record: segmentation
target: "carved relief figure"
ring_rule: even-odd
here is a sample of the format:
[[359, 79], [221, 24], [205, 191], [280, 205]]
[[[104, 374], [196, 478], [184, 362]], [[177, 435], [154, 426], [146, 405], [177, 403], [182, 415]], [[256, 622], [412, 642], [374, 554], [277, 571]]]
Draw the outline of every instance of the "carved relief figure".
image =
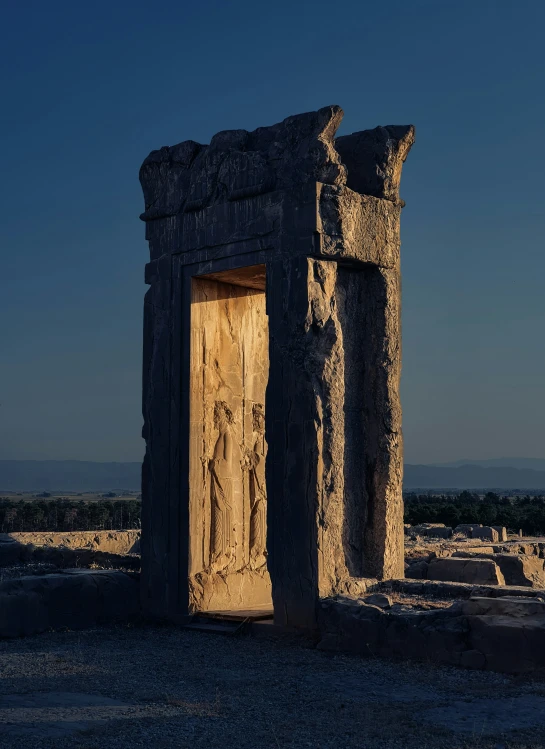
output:
[[233, 453], [238, 452], [238, 446], [235, 449], [231, 426], [235, 421], [231, 410], [224, 401], [217, 401], [214, 410], [214, 425], [219, 433], [209, 465], [211, 496], [210, 562], [211, 568], [215, 571], [226, 569], [234, 558], [235, 550], [233, 502], [235, 475], [235, 471], [240, 469], [240, 458], [237, 460]]
[[266, 451], [264, 409], [263, 404], [255, 403], [252, 410], [253, 432], [253, 447], [246, 455], [249, 472], [250, 506], [250, 562], [252, 567], [256, 568], [260, 567], [266, 563], [266, 504], [265, 461]]

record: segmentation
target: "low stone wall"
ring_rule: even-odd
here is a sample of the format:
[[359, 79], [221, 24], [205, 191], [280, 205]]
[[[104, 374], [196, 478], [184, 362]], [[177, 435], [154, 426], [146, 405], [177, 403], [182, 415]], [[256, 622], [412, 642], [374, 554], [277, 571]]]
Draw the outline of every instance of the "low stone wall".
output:
[[8, 534], [10, 538], [24, 545], [31, 544], [38, 546], [76, 548], [82, 548], [117, 554], [139, 554], [141, 530], [119, 530], [117, 531], [85, 531], [63, 532], [25, 532]]
[[138, 617], [140, 610], [138, 576], [116, 571], [104, 571], [72, 570], [56, 574], [24, 577], [0, 583], [0, 637], [16, 637], [35, 634], [52, 629], [83, 629], [106, 623], [129, 620]]
[[495, 542], [502, 542], [507, 541], [507, 531], [505, 527], [501, 526], [484, 526], [480, 524], [465, 524], [459, 525], [454, 528], [448, 527], [441, 523], [423, 523], [413, 526], [404, 524], [404, 531], [405, 535], [413, 536], [421, 536], [431, 538], [442, 538], [447, 539], [451, 538], [454, 534], [463, 535], [468, 538], [484, 540]]
[[114, 532], [113, 531], [59, 534], [43, 533], [24, 533], [0, 534], [0, 568], [16, 565], [35, 564], [50, 564], [60, 568], [97, 566], [136, 570], [140, 568], [140, 558], [134, 549], [139, 549], [140, 531], [126, 531]]
[[488, 598], [474, 597], [464, 601], [456, 601], [449, 608], [405, 613], [393, 613], [358, 599], [350, 598], [325, 599], [321, 604], [319, 615], [321, 638], [318, 647], [323, 650], [346, 651], [368, 656], [395, 657], [434, 662], [469, 668], [514, 673], [545, 671], [545, 603], [538, 600], [528, 602], [519, 597]]
[[75, 548], [40, 546], [36, 547], [31, 544], [24, 545], [11, 539], [4, 543], [0, 539], [0, 580], [2, 576], [2, 568], [10, 568], [14, 566], [37, 565], [51, 565], [60, 569], [64, 569], [72, 567], [89, 567], [93, 566], [106, 568], [140, 570], [140, 556], [134, 554], [124, 555], [105, 552], [87, 548]]

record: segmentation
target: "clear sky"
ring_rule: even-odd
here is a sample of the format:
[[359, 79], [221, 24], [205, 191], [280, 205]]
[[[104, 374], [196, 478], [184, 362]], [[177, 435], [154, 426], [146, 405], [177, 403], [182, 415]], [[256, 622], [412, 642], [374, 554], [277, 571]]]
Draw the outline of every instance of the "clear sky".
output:
[[545, 457], [545, 224], [543, 198], [545, 98], [544, 0], [342, 0], [335, 2], [292, 0], [106, 1], [29, 0], [1, 4], [1, 278], [0, 458], [111, 460], [140, 460], [143, 452], [140, 405], [143, 271], [147, 257], [138, 170], [149, 150], [188, 139], [207, 142], [217, 130], [271, 125], [289, 115], [337, 103], [346, 111], [340, 134], [384, 124], [416, 124], [417, 141], [405, 165], [401, 193], [407, 204], [402, 217], [404, 362], [402, 386], [406, 461], [421, 462], [512, 456]]

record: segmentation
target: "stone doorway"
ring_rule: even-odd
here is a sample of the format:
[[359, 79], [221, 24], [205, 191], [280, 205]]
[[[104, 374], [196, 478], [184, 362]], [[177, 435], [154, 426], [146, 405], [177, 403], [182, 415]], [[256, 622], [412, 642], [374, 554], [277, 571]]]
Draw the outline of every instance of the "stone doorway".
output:
[[265, 460], [267, 451], [265, 436], [265, 397], [269, 368], [269, 340], [265, 298], [266, 272], [264, 264], [192, 277], [191, 283], [190, 368], [189, 545], [189, 602], [191, 612], [222, 611], [272, 607], [270, 576], [267, 569]]
[[[143, 408], [146, 449], [142, 474], [142, 607], [148, 618], [186, 623], [188, 614], [269, 606], [272, 586], [275, 625], [317, 631], [324, 598], [365, 590], [370, 580], [403, 578], [402, 432], [399, 396], [400, 346], [399, 182], [403, 163], [415, 138], [413, 126], [385, 126], [335, 138], [343, 114], [339, 106], [329, 106], [255, 131], [235, 130], [219, 132], [207, 146], [189, 140], [151, 153], [139, 171], [145, 199], [144, 219], [150, 250], [144, 311]], [[264, 507], [267, 503], [266, 566], [262, 561]], [[264, 463], [268, 497], [261, 495]]]

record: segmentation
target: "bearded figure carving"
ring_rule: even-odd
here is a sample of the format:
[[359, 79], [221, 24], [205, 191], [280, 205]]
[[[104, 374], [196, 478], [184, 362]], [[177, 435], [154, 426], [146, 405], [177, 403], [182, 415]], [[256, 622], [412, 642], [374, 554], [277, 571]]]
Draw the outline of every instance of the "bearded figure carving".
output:
[[265, 463], [266, 451], [264, 409], [263, 404], [255, 403], [252, 410], [253, 438], [253, 448], [247, 454], [247, 464], [249, 471], [250, 510], [250, 563], [253, 568], [258, 568], [266, 564], [266, 506]]
[[224, 401], [217, 401], [214, 410], [214, 425], [219, 433], [209, 465], [211, 501], [210, 558], [210, 566], [215, 571], [220, 571], [227, 568], [234, 559], [235, 551], [233, 503], [235, 476], [235, 471], [240, 469], [240, 456], [237, 460], [232, 431], [232, 426], [234, 419], [232, 412]]

